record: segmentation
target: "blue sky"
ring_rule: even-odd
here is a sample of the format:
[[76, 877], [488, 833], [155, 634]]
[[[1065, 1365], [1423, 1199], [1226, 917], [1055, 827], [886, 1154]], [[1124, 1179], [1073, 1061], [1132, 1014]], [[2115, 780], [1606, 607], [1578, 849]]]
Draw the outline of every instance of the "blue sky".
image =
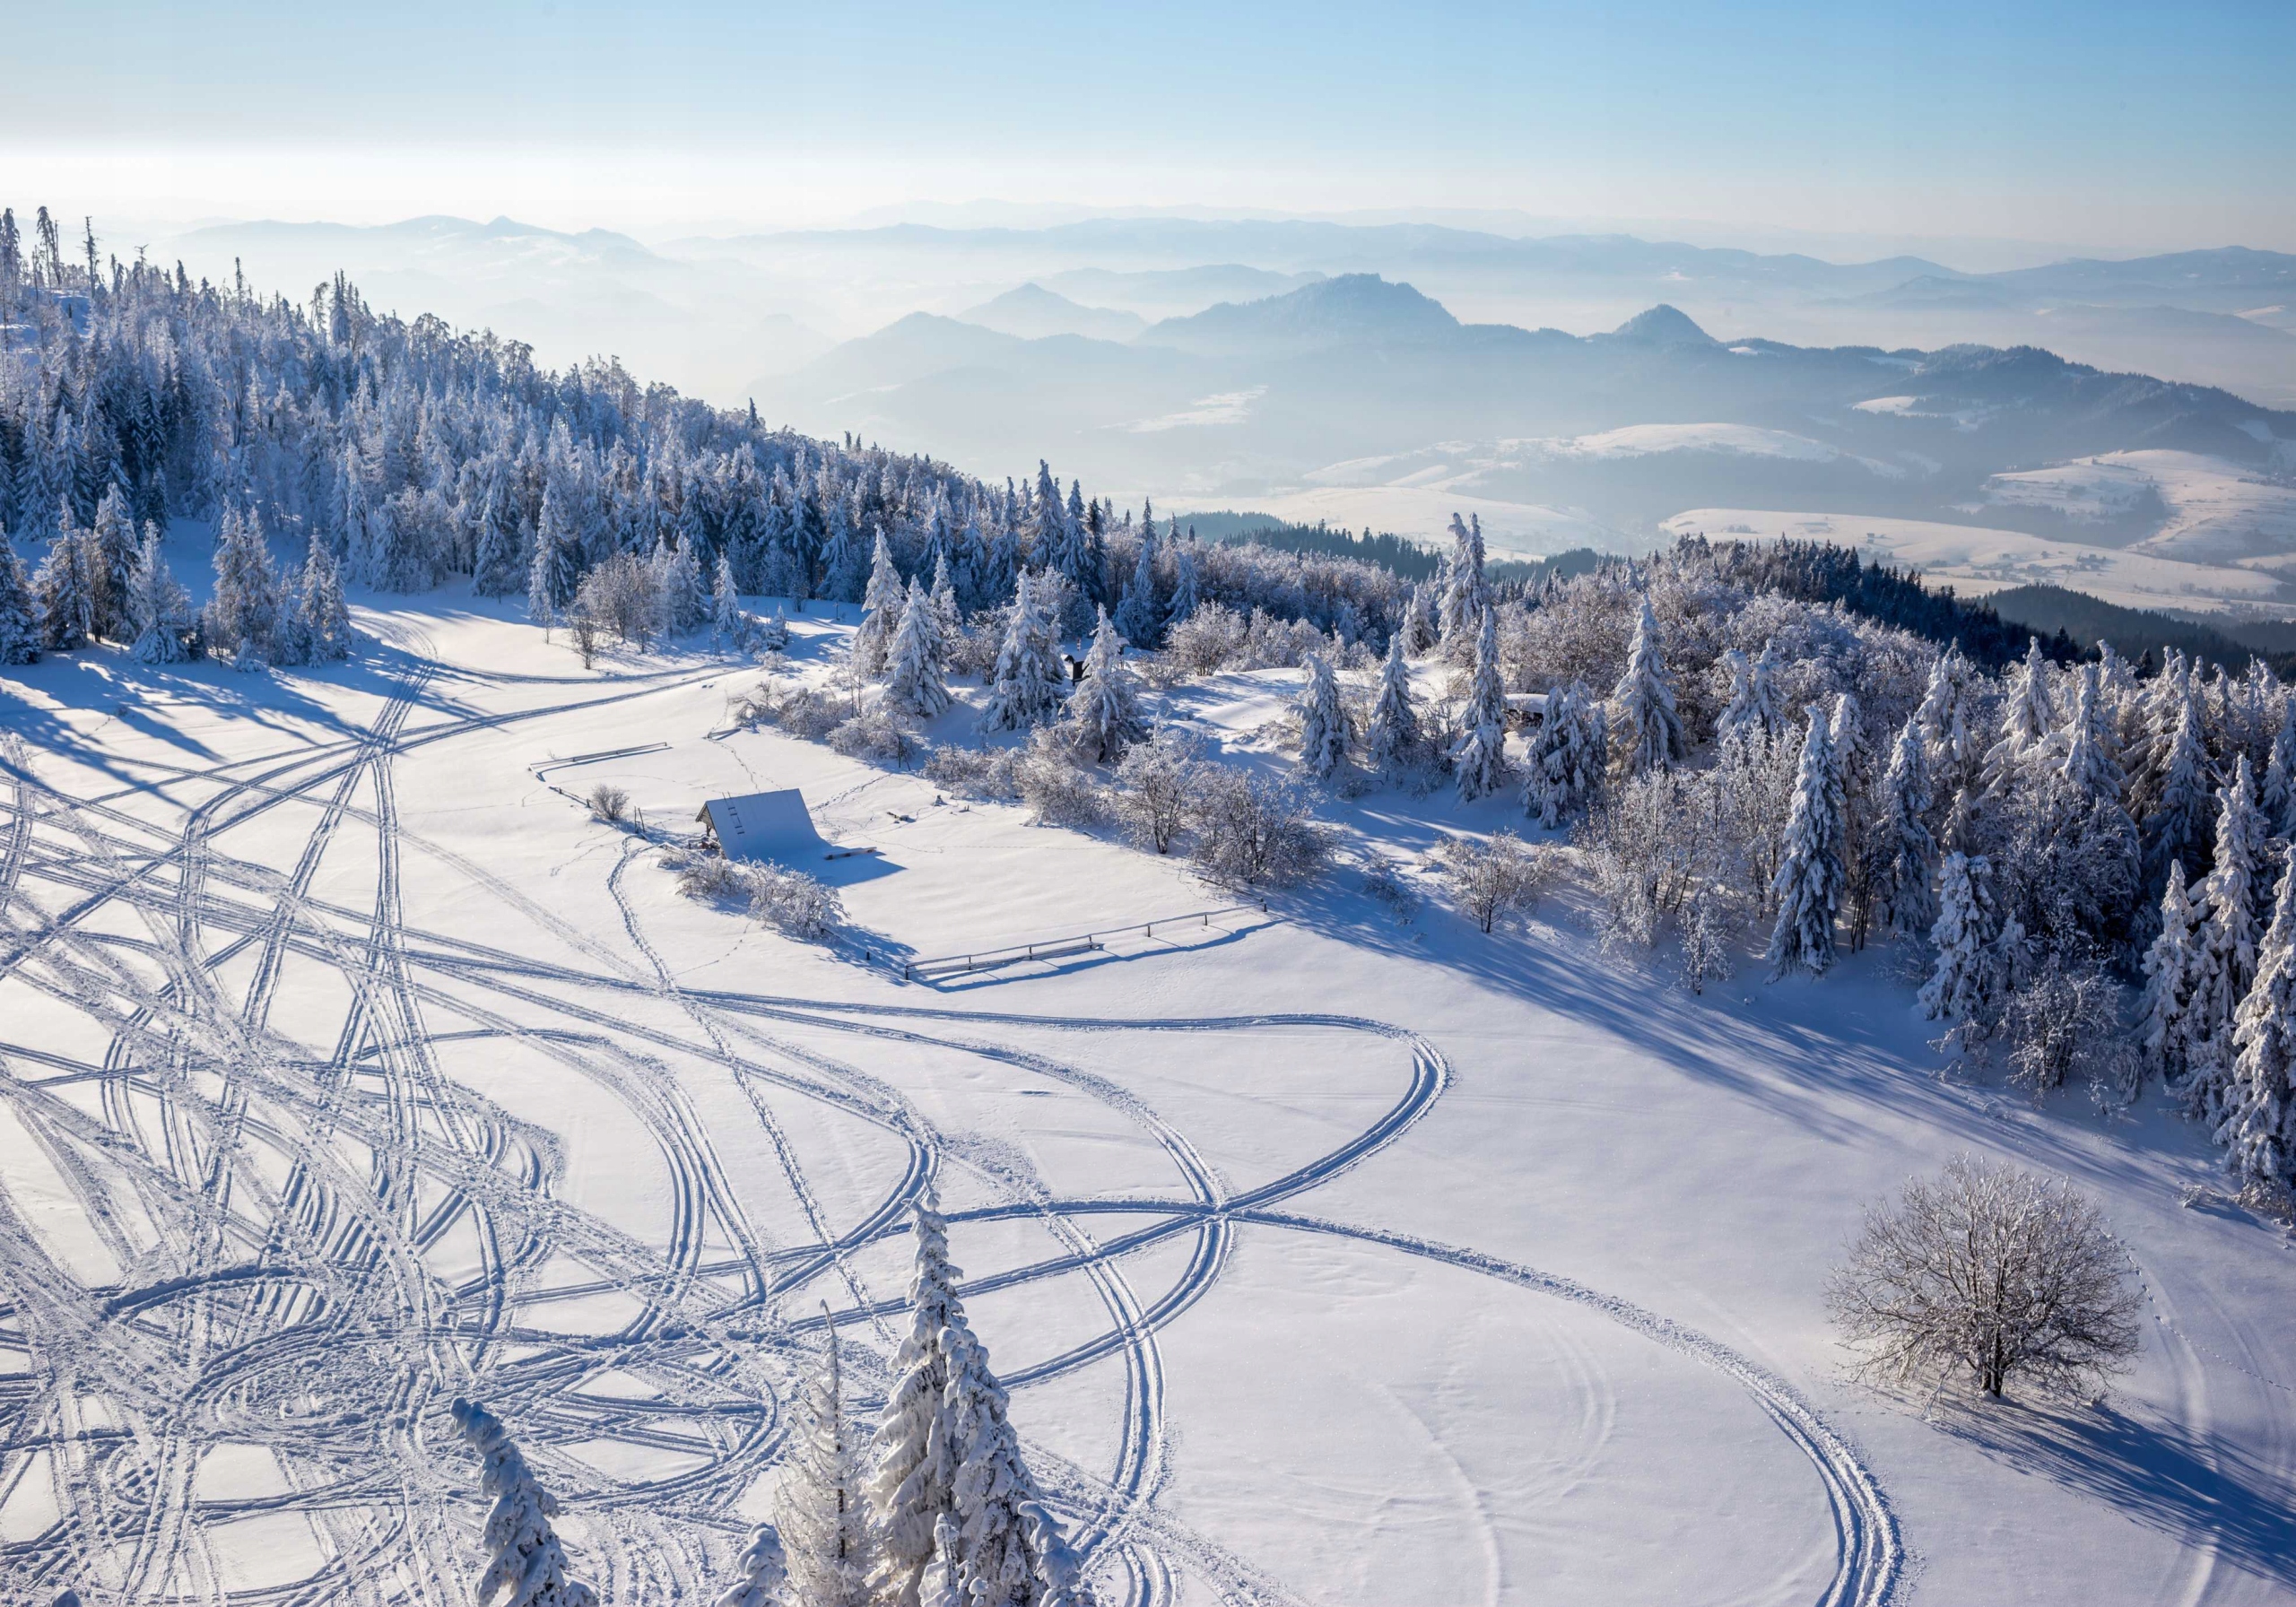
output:
[[84, 10], [30, 7], [10, 24], [13, 95], [0, 169], [83, 196], [61, 207], [379, 219], [421, 211], [506, 212], [561, 226], [811, 223], [903, 200], [1005, 199], [1303, 210], [1485, 205], [1546, 214], [1710, 218], [1806, 229], [2019, 236], [2120, 247], [2238, 242], [2296, 248], [2289, 169], [2296, 152], [2296, 3], [1995, 4], [1199, 4], [775, 5], [703, 0], [641, 8], [565, 0], [357, 6], [115, 0], [92, 45]]

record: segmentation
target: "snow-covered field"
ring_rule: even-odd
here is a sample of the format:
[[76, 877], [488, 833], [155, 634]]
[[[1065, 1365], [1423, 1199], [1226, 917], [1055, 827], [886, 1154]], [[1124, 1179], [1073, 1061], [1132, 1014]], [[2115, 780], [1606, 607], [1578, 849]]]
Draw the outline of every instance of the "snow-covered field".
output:
[[[918, 955], [1150, 919], [1222, 903], [1174, 864], [860, 765], [772, 731], [727, 733], [724, 704], [758, 672], [705, 656], [578, 661], [494, 607], [440, 596], [359, 612], [373, 640], [348, 667], [270, 678], [79, 653], [1, 675], [0, 1116], [0, 1595], [8, 1600], [465, 1603], [474, 1574], [477, 1468], [444, 1413], [464, 1394], [501, 1413], [563, 1500], [577, 1561], [620, 1603], [700, 1602], [771, 1488], [793, 1389], [832, 1316], [878, 1387], [906, 1274], [905, 1206], [937, 1182], [974, 1313], [1030, 1446], [1111, 1603], [2226, 1603], [2296, 1600], [2296, 1253], [2245, 1215], [2178, 1205], [2213, 1168], [2197, 1133], [2149, 1108], [2120, 1123], [1946, 1083], [1886, 949], [1813, 984], [1739, 979], [1696, 998], [1591, 945], [1567, 896], [1520, 932], [1484, 938], [1433, 898], [1403, 925], [1345, 870], [1228, 927], [937, 989], [680, 898], [640, 837], [594, 822], [566, 795], [613, 781], [671, 831], [711, 795], [797, 785], [832, 840], [882, 851], [830, 865], [865, 945]], [[1866, 1200], [1970, 1147], [2066, 1174], [2102, 1199], [2152, 1299], [2142, 1364], [2103, 1405], [2064, 1409], [1892, 1399], [1848, 1383], [1820, 1304], [1822, 1281]], [[1516, 822], [1514, 806], [1378, 794], [1329, 807], [1352, 857]], [[1300, 679], [1275, 670], [1191, 684], [1172, 703], [1242, 763], [1283, 763], [1254, 735]], [[796, 662], [814, 665], [836, 629], [801, 619]]]
[[2053, 584], [2129, 607], [2201, 612], [2255, 612], [2274, 604], [2280, 593], [2276, 578], [2257, 569], [2196, 561], [2155, 552], [2150, 544], [2116, 550], [1996, 528], [1836, 512], [1819, 513], [1704, 508], [1684, 511], [1663, 522], [1669, 533], [1836, 542], [1908, 567], [1972, 597], [2029, 584]]
[[2200, 454], [2163, 449], [2114, 453], [2047, 468], [1994, 476], [1986, 488], [1988, 501], [2051, 508], [2074, 521], [2109, 519], [2135, 507], [2148, 492], [2167, 509], [2167, 520], [2137, 548], [2139, 552], [2196, 564], [2221, 564], [2257, 558], [2286, 558], [2296, 543], [2296, 487], [2270, 482], [2232, 462]]

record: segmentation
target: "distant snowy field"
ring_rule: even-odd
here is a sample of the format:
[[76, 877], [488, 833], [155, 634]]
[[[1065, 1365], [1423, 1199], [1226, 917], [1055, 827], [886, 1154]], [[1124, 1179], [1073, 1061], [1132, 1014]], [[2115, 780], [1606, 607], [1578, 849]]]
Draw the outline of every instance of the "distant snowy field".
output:
[[2261, 569], [2196, 560], [2155, 551], [2151, 542], [2131, 548], [2111, 548], [1984, 526], [1835, 512], [1807, 512], [1703, 508], [1685, 511], [1663, 522], [1670, 534], [1704, 533], [1719, 540], [1734, 536], [1835, 542], [1901, 567], [1910, 567], [1970, 597], [2030, 584], [2053, 584], [2129, 607], [2211, 612], [2285, 612], [2276, 578]]
[[2296, 485], [2274, 482], [2223, 459], [2189, 452], [2147, 450], [2110, 454], [2039, 470], [1996, 475], [1987, 483], [1987, 497], [1993, 502], [2052, 508], [2075, 522], [2111, 517], [2152, 492], [2168, 510], [2168, 521], [2136, 550], [2200, 565], [2286, 557], [2296, 540]]
[[[831, 864], [864, 943], [922, 955], [1173, 916], [1225, 902], [1178, 865], [766, 732], [727, 734], [725, 700], [759, 672], [704, 655], [578, 661], [497, 607], [445, 596], [361, 608], [365, 652], [315, 675], [143, 667], [100, 650], [0, 673], [0, 1597], [43, 1602], [71, 1583], [94, 1602], [468, 1602], [477, 1468], [443, 1416], [457, 1393], [497, 1409], [566, 1501], [577, 1561], [620, 1603], [704, 1602], [773, 1484], [787, 1402], [831, 1312], [875, 1391], [907, 1272], [903, 1207], [937, 1179], [974, 1316], [1034, 1457], [1112, 1603], [2234, 1603], [2296, 1601], [2296, 1253], [2247, 1218], [2178, 1205], [2213, 1168], [2198, 1133], [2150, 1108], [2130, 1123], [1945, 1084], [1889, 950], [1869, 951], [1822, 982], [1764, 986], [1755, 963], [1700, 999], [1593, 948], [1567, 898], [1518, 933], [1485, 938], [1430, 896], [1409, 925], [1360, 891], [1354, 870], [1197, 934], [937, 989], [682, 899], [641, 838], [592, 821], [565, 794], [611, 781], [671, 832], [711, 795], [799, 786], [831, 840], [882, 852]], [[1969, 1147], [2066, 1174], [2103, 1199], [2153, 1299], [2143, 1364], [2102, 1408], [1938, 1410], [1850, 1385], [1822, 1316], [1821, 1286], [1864, 1202]], [[1350, 861], [1520, 821], [1513, 805], [1376, 794], [1330, 808]], [[1171, 701], [1237, 764], [1284, 765], [1265, 734], [1300, 677], [1274, 670], [1189, 684]], [[841, 628], [801, 615], [796, 665], [815, 674]]]

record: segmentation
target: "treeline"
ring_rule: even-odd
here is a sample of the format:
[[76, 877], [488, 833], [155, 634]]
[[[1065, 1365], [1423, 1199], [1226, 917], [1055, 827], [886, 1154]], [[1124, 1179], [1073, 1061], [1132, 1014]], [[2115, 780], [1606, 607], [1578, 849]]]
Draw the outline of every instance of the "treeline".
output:
[[[1774, 543], [1728, 543], [1711, 545], [1719, 570], [1752, 586], [1820, 604], [1837, 603], [1857, 614], [1955, 647], [1971, 662], [1996, 671], [2026, 656], [2031, 644], [2039, 636], [2043, 656], [2061, 665], [2081, 656], [2075, 642], [2061, 630], [2051, 636], [2005, 619], [1994, 604], [1963, 601], [1949, 587], [1929, 589], [1918, 571], [1866, 560], [1857, 550], [1829, 543], [1798, 542], [1781, 537]], [[1692, 536], [1684, 543], [1708, 544], [1704, 536]]]
[[[351, 583], [407, 594], [465, 578], [482, 597], [528, 596], [545, 618], [570, 610], [585, 576], [617, 555], [659, 565], [670, 553], [711, 585], [724, 566], [741, 593], [859, 602], [882, 535], [902, 578], [940, 579], [966, 612], [1006, 606], [1023, 569], [1061, 577], [1065, 632], [1089, 630], [1097, 605], [1118, 609], [1146, 562], [1165, 591], [1177, 585], [1185, 551], [1206, 600], [1355, 638], [1381, 639], [1400, 616], [1410, 589], [1393, 570], [1350, 554], [1203, 544], [1057, 481], [1042, 463], [1031, 480], [991, 484], [924, 457], [769, 428], [751, 411], [717, 409], [598, 360], [550, 373], [521, 343], [375, 312], [340, 274], [301, 303], [104, 256], [92, 235], [68, 258], [44, 209], [28, 246], [11, 211], [0, 218], [0, 526], [37, 555], [88, 535], [113, 492], [128, 532], [182, 516], [223, 524], [232, 515], [300, 554], [320, 549]], [[60, 630], [48, 645], [65, 647], [88, 633]]]
[[2258, 654], [2268, 659], [2276, 673], [2285, 676], [2296, 671], [2296, 625], [2284, 621], [2231, 623], [2221, 629], [2157, 611], [2129, 608], [2055, 586], [2035, 585], [2007, 589], [1993, 595], [1987, 601], [2003, 617], [2043, 630], [2067, 635], [2087, 649], [2100, 641], [2144, 645], [2144, 648], [2173, 649], [2198, 662], [2237, 673]]

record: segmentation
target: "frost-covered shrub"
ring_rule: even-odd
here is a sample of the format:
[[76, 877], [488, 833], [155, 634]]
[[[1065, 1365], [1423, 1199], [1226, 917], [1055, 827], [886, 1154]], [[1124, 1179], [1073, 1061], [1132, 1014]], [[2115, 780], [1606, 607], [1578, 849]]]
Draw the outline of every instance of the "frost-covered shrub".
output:
[[761, 863], [747, 867], [751, 911], [760, 921], [794, 937], [814, 942], [828, 937], [846, 916], [839, 893], [808, 873]]
[[1283, 885], [1309, 879], [1322, 871], [1331, 851], [1328, 832], [1313, 819], [1309, 796], [1299, 787], [1262, 776], [1206, 766], [1188, 812], [1194, 838], [1189, 854], [1207, 880], [1228, 886]]
[[1310, 656], [1329, 648], [1327, 639], [1305, 619], [1281, 620], [1263, 608], [1255, 608], [1246, 627], [1238, 654], [1239, 667], [1248, 670], [1300, 667]]
[[967, 748], [948, 744], [935, 748], [922, 766], [922, 775], [945, 791], [971, 798], [1008, 801], [1018, 797], [1017, 765], [1020, 755], [1009, 748]]
[[1409, 925], [1414, 917], [1419, 900], [1415, 890], [1404, 880], [1400, 867], [1392, 860], [1382, 855], [1374, 854], [1366, 862], [1361, 872], [1361, 885], [1364, 892], [1388, 909], [1399, 924]]
[[679, 893], [700, 901], [744, 906], [761, 922], [796, 938], [817, 942], [827, 938], [846, 916], [837, 892], [809, 874], [767, 863], [736, 863], [710, 848], [683, 843], [664, 850], [660, 863], [677, 873]]
[[1738, 934], [1726, 912], [1725, 901], [1718, 890], [1709, 885], [1694, 890], [1682, 917], [1682, 984], [1693, 994], [1701, 994], [1707, 983], [1727, 980], [1733, 973], [1732, 949]]
[[1162, 662], [1187, 674], [1203, 675], [1219, 673], [1242, 656], [1246, 635], [1245, 621], [1232, 611], [1216, 603], [1205, 604], [1168, 632]]
[[612, 630], [621, 641], [641, 647], [662, 630], [664, 602], [656, 569], [628, 552], [614, 553], [588, 572], [578, 585], [572, 611], [586, 615], [601, 628]]
[[1652, 771], [1610, 789], [1580, 825], [1576, 836], [1603, 907], [1598, 924], [1605, 944], [1647, 948], [1656, 942], [1660, 925], [1682, 906], [1715, 847], [1701, 821], [1686, 806], [1699, 800], [1701, 791], [1677, 772]]
[[2052, 951], [2026, 982], [2009, 995], [1996, 1035], [2005, 1045], [2010, 1082], [2026, 1090], [2037, 1102], [2074, 1078], [2118, 1098], [2134, 1092], [2134, 1053], [2121, 1020], [2121, 987], [2099, 968], [2068, 961]]
[[621, 823], [628, 818], [630, 801], [628, 793], [623, 789], [603, 782], [594, 787], [587, 801], [593, 819], [604, 823]]
[[748, 898], [751, 888], [741, 866], [715, 852], [698, 847], [674, 847], [665, 851], [661, 863], [677, 873], [679, 892], [686, 898], [712, 902]]
[[844, 699], [799, 687], [779, 700], [774, 707], [772, 718], [787, 732], [804, 740], [823, 742], [852, 716], [851, 704]]
[[1022, 801], [1029, 806], [1033, 824], [1083, 828], [1100, 823], [1108, 814], [1107, 800], [1088, 769], [1080, 762], [1072, 734], [1057, 728], [1043, 728], [1035, 732], [1015, 767], [1014, 777]]
[[828, 745], [844, 756], [878, 764], [905, 767], [918, 755], [920, 745], [915, 726], [907, 717], [876, 704], [839, 723], [827, 735]]
[[967, 677], [987, 682], [992, 675], [1005, 630], [1008, 608], [978, 612], [950, 633], [944, 647], [946, 673], [951, 680]]
[[1128, 750], [1116, 769], [1119, 789], [1115, 799], [1115, 811], [1135, 844], [1161, 855], [1169, 852], [1183, 830], [1198, 781], [1198, 743], [1184, 733], [1168, 728]]
[[1487, 934], [1505, 916], [1531, 908], [1551, 877], [1553, 849], [1529, 847], [1510, 833], [1502, 831], [1480, 843], [1465, 838], [1448, 838], [1433, 856], [1440, 865], [1446, 888], [1462, 912]]

